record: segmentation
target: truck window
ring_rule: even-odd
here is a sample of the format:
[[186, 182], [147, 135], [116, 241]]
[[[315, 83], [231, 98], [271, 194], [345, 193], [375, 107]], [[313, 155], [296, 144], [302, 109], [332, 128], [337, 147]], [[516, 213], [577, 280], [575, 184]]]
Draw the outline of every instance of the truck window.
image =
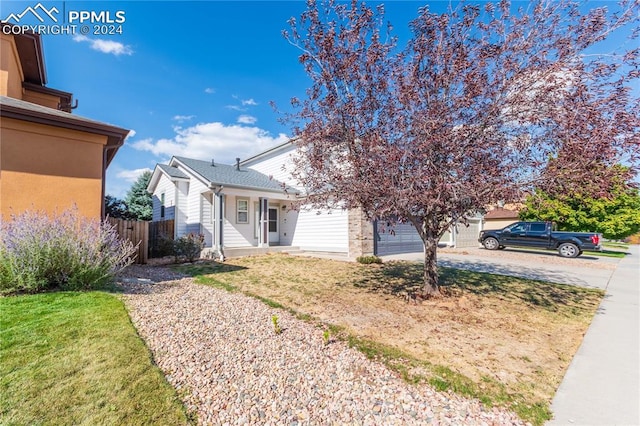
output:
[[514, 233], [525, 232], [526, 224], [522, 223], [518, 223], [514, 225], [509, 229], [511, 233]]
[[547, 228], [546, 224], [544, 223], [532, 223], [530, 226], [530, 232], [541, 233], [545, 232]]

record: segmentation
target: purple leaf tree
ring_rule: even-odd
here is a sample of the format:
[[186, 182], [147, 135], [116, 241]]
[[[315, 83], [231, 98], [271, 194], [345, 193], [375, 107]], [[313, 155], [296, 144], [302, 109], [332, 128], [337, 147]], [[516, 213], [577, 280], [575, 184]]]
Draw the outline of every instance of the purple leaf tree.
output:
[[[424, 297], [439, 294], [436, 250], [438, 241], [451, 225], [495, 202], [522, 199], [522, 193], [538, 187], [548, 192], [581, 190], [606, 194], [611, 188], [610, 170], [617, 164], [627, 165], [630, 176], [637, 173], [640, 152], [638, 83], [640, 51], [637, 46], [639, 1], [622, 1], [613, 11], [602, 8], [584, 10], [584, 5], [563, 0], [527, 2], [527, 10], [517, 9], [508, 1], [484, 2], [480, 5], [462, 3], [444, 13], [434, 13], [425, 5], [410, 25], [413, 35], [405, 46], [399, 46], [390, 25], [384, 22], [384, 7], [371, 8], [355, 1], [349, 4], [329, 0], [321, 3], [311, 1], [299, 19], [292, 18], [284, 37], [301, 51], [299, 60], [312, 82], [305, 99], [292, 99], [296, 111], [285, 118], [293, 124], [298, 148], [294, 177], [306, 188], [307, 202], [316, 207], [362, 208], [370, 219], [393, 219], [413, 223], [425, 246]], [[627, 34], [604, 52], [608, 37]]]

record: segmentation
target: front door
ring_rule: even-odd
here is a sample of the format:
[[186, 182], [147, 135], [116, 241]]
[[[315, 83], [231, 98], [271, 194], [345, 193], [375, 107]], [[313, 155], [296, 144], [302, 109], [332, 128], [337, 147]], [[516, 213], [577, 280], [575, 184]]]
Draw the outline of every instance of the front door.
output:
[[279, 237], [278, 214], [278, 208], [269, 206], [268, 211], [268, 222], [269, 240], [269, 244], [275, 244], [279, 243]]

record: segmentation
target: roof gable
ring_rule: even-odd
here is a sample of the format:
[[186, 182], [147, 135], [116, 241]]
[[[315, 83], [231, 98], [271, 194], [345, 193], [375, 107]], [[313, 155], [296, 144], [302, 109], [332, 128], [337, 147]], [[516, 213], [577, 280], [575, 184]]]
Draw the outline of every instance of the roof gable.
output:
[[160, 164], [156, 164], [152, 174], [151, 178], [147, 187], [147, 192], [152, 193], [155, 191], [160, 179], [164, 175], [173, 182], [178, 181], [188, 181], [190, 180], [189, 176], [177, 168], [168, 165]]
[[176, 156], [171, 160], [170, 164], [176, 162], [200, 177], [211, 185], [216, 185], [247, 189], [284, 193], [282, 192], [298, 193], [294, 188], [286, 187], [280, 182], [270, 177], [252, 169], [244, 168], [239, 169], [235, 166], [220, 164], [214, 165], [210, 162], [182, 157]]

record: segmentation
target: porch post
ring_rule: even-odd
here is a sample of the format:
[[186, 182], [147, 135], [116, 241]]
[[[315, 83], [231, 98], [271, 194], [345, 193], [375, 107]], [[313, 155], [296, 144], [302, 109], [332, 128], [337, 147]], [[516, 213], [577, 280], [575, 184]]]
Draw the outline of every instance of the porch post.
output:
[[213, 225], [212, 248], [215, 250], [219, 250], [219, 209], [220, 199], [219, 195], [214, 192], [212, 199], [212, 221]]
[[216, 230], [215, 234], [216, 242], [216, 247], [221, 254], [222, 252], [224, 235], [223, 237], [224, 222], [225, 200], [225, 194], [216, 194], [217, 203], [217, 207], [215, 210], [215, 222]]
[[268, 222], [268, 198], [259, 197], [259, 202], [259, 243], [258, 241], [259, 247], [269, 247]]

